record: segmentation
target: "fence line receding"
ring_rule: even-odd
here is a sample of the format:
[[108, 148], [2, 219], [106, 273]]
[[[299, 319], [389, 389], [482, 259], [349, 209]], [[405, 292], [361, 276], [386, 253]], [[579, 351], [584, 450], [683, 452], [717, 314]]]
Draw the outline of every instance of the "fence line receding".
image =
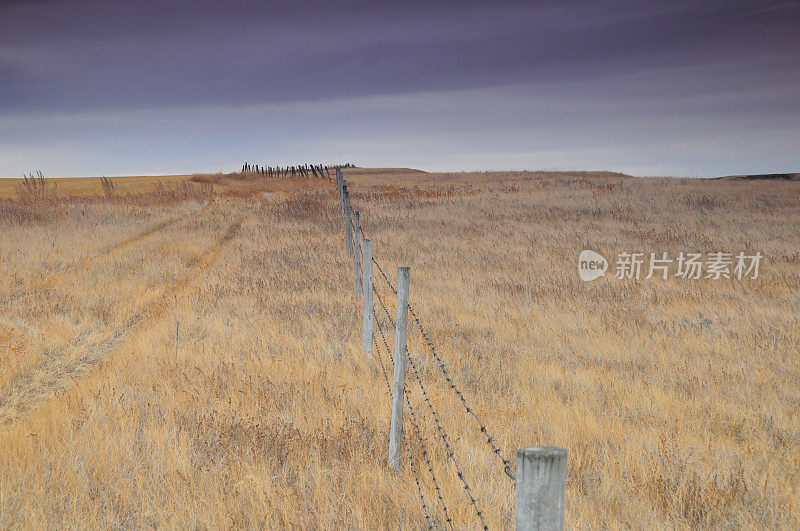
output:
[[[355, 292], [362, 300], [362, 348], [367, 355], [373, 355], [380, 367], [390, 399], [389, 468], [397, 471], [405, 448], [428, 527], [441, 526], [453, 528], [453, 523], [431, 460], [430, 441], [426, 444], [419, 424], [422, 411], [414, 409], [406, 382], [406, 362], [411, 369], [413, 383], [432, 419], [444, 451], [481, 526], [488, 529], [473, 488], [465, 476], [418, 368], [418, 361], [408, 350], [406, 339], [409, 317], [433, 358], [448, 387], [455, 395], [467, 414], [473, 418], [491, 451], [498, 459], [503, 471], [516, 489], [514, 521], [517, 529], [563, 529], [567, 454], [566, 448], [537, 446], [519, 449], [516, 454], [516, 475], [511, 471], [512, 461], [506, 458], [484, 422], [469, 404], [465, 395], [457, 385], [419, 316], [410, 302], [410, 267], [398, 267], [398, 283], [394, 285], [375, 256], [374, 241], [365, 236], [363, 210], [355, 210], [351, 203], [350, 191], [340, 167], [335, 167], [336, 185], [344, 220], [346, 255], [353, 259]], [[419, 475], [425, 468], [430, 474], [436, 495], [436, 501], [442, 508], [445, 522], [434, 522], [431, 513], [432, 505], [425, 499]], [[394, 320], [374, 281], [373, 266], [398, 301]], [[403, 428], [403, 414], [407, 408], [424, 464], [415, 461], [410, 442]], [[394, 350], [390, 348], [383, 325], [374, 304], [376, 299], [395, 335]], [[388, 373], [383, 360], [384, 353], [389, 363]], [[381, 339], [382, 347], [375, 335], [376, 329]]]

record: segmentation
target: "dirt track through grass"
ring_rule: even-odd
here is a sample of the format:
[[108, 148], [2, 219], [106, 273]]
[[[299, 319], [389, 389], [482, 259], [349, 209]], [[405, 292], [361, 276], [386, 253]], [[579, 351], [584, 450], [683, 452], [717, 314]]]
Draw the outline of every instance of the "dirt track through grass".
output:
[[[11, 384], [10, 389], [0, 397], [0, 426], [6, 426], [42, 401], [63, 389], [72, 380], [79, 377], [104, 360], [132, 334], [151, 320], [162, 314], [169, 305], [170, 298], [189, 284], [194, 277], [214, 263], [227, 244], [235, 238], [245, 220], [253, 214], [239, 216], [233, 221], [215, 243], [194, 266], [172, 282], [152, 290], [147, 302], [119, 328], [99, 342], [87, 343], [80, 336], [70, 345], [50, 353], [46, 361], [34, 369], [17, 377]], [[134, 244], [147, 236], [176, 222], [181, 218], [174, 217], [163, 221], [139, 233], [110, 246], [108, 250], [80, 263], [84, 267], [95, 261], [108, 256], [113, 252]], [[49, 285], [62, 275], [55, 275], [47, 280]], [[75, 270], [77, 264], [69, 269]]]
[[10, 294], [7, 298], [7, 302], [13, 302], [30, 296], [46, 288], [64, 280], [68, 275], [87, 268], [93, 264], [120, 252], [154, 234], [209, 207], [212, 202], [208, 202], [179, 216], [171, 216], [150, 226], [143, 230], [124, 238], [66, 266], [65, 268], [39, 280], [33, 285]]

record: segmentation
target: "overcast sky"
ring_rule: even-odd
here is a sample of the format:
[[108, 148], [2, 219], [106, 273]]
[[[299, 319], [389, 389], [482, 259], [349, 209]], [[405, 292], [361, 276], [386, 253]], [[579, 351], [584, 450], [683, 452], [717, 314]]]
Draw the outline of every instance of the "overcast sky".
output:
[[14, 177], [39, 168], [48, 176], [152, 174], [235, 170], [245, 161], [262, 164], [341, 161], [364, 166], [402, 166], [433, 170], [512, 169], [608, 169], [640, 175], [716, 176], [725, 174], [800, 171], [800, 1], [744, 2], [733, 0], [641, 2], [412, 2], [382, 3], [171, 1], [0, 1], [0, 177]]

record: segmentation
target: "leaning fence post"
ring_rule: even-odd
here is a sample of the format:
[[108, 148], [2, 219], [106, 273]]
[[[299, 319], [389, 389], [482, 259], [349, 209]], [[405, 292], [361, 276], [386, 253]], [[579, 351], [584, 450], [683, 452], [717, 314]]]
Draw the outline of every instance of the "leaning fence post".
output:
[[364, 238], [362, 246], [362, 255], [363, 259], [362, 268], [363, 317], [362, 320], [362, 348], [365, 353], [371, 354], [374, 321], [373, 312], [373, 280], [372, 276], [373, 266], [372, 262], [373, 252], [373, 240]]
[[360, 227], [361, 229], [360, 220], [360, 211], [354, 211], [354, 278], [355, 294], [357, 298], [361, 293], [361, 262]]
[[567, 450], [559, 447], [537, 446], [517, 450], [516, 487], [516, 509], [515, 514], [516, 530], [562, 530], [564, 526], [565, 489], [567, 470]]
[[389, 448], [389, 467], [394, 470], [398, 470], [401, 452], [405, 381], [406, 347], [410, 277], [410, 267], [398, 267], [397, 294], [397, 308], [394, 353], [394, 368], [392, 392], [392, 403]]
[[345, 185], [344, 190], [345, 223], [346, 237], [346, 245], [347, 255], [352, 258], [353, 254], [353, 240], [350, 195]]

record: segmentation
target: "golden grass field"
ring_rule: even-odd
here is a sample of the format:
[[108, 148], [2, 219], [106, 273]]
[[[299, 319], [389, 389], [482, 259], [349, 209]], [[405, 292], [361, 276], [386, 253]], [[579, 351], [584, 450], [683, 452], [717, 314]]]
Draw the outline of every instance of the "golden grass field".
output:
[[[229, 527], [418, 528], [426, 524], [407, 458], [397, 475], [386, 469], [390, 398], [377, 359], [360, 352], [361, 303], [353, 291], [354, 269], [344, 250], [342, 216], [334, 184], [321, 181], [216, 175], [153, 191], [153, 181], [105, 197], [96, 182], [74, 185], [93, 197], [0, 203], [0, 405], [0, 527]], [[374, 241], [375, 255], [394, 282], [397, 266], [411, 266], [411, 301], [456, 382], [508, 457], [525, 445], [558, 445], [569, 449], [566, 519], [567, 527], [685, 528], [690, 527], [798, 528], [800, 519], [800, 186], [798, 182], [641, 179], [602, 173], [524, 173], [429, 174], [410, 170], [345, 170], [354, 208], [363, 212], [364, 233]], [[409, 346], [489, 528], [513, 526], [514, 492], [511, 483], [410, 325]], [[764, 257], [757, 280], [614, 279], [612, 274], [588, 284], [577, 278], [577, 255], [585, 248], [613, 257], [620, 252], [761, 252]], [[406, 383], [455, 528], [476, 528], [478, 524], [410, 373]], [[426, 467], [422, 487], [438, 528], [445, 525]], [[393, 312], [389, 291], [376, 270], [376, 285]], [[59, 181], [58, 194], [67, 195], [68, 183]]]
[[[100, 179], [96, 177], [78, 177], [76, 178], [62, 178], [49, 180], [49, 185], [54, 188], [58, 195], [64, 197], [79, 197], [103, 195]], [[162, 176], [130, 176], [110, 177], [121, 193], [135, 193], [152, 186], [159, 182], [174, 185], [190, 179], [192, 175], [166, 175]], [[22, 183], [22, 178], [11, 178], [7, 179], [0, 179], [0, 198], [12, 198], [17, 197], [18, 186]]]

